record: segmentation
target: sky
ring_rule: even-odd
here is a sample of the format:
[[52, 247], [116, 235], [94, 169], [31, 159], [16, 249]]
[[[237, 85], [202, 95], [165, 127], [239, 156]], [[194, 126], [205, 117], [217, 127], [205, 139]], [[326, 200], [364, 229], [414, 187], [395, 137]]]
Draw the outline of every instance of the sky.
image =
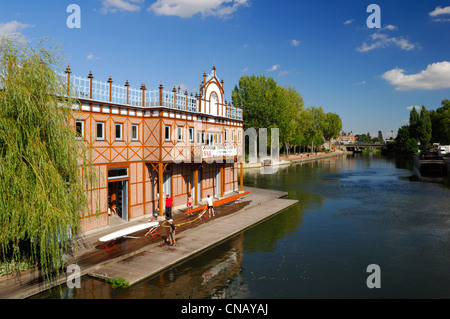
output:
[[20, 34], [25, 40], [34, 41], [47, 37], [60, 44], [74, 76], [87, 76], [91, 70], [96, 80], [105, 81], [111, 76], [115, 84], [129, 82], [133, 88], [139, 88], [143, 82], [148, 89], [157, 89], [161, 83], [167, 90], [177, 86], [196, 94], [205, 71], [208, 75], [215, 65], [218, 77], [224, 80], [225, 98], [231, 102], [231, 92], [242, 75], [263, 75], [273, 78], [280, 86], [292, 86], [301, 94], [306, 107], [319, 106], [326, 112], [336, 113], [342, 118], [343, 130], [357, 134], [369, 132], [374, 138], [381, 130], [385, 139], [394, 135], [401, 126], [407, 124], [411, 108], [424, 105], [428, 109], [435, 109], [441, 106], [441, 101], [450, 97], [450, 1], [350, 0], [130, 0], [39, 0], [17, 0], [0, 2], [0, 36], [7, 34]]

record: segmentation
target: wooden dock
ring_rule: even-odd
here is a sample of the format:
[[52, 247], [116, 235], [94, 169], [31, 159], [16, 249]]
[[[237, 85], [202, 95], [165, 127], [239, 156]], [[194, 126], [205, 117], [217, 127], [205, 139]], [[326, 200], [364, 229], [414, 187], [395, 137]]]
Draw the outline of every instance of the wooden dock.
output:
[[109, 278], [123, 278], [131, 285], [153, 276], [195, 255], [210, 249], [226, 240], [259, 223], [277, 214], [298, 202], [298, 200], [282, 199], [282, 193], [269, 190], [255, 190], [252, 194], [251, 190], [249, 196], [253, 204], [246, 207], [241, 210], [229, 215], [215, 219], [211, 218], [208, 222], [186, 230], [177, 235], [177, 246], [172, 246], [162, 243], [150, 246], [143, 251], [132, 256], [101, 265], [97, 267], [88, 273], [90, 276], [102, 279]]
[[[246, 229], [272, 217], [299, 201], [282, 198], [288, 194], [286, 192], [247, 187], [243, 187], [245, 192], [251, 192], [242, 198], [241, 204], [236, 206], [232, 203], [215, 208], [217, 217], [209, 218], [184, 215], [185, 209], [174, 210], [173, 217], [175, 224], [180, 224], [177, 230], [177, 245], [173, 247], [166, 244], [164, 240], [168, 233], [167, 223], [161, 222], [158, 231], [162, 237], [145, 236], [146, 230], [133, 234], [138, 239], [121, 239], [116, 242], [117, 250], [110, 252], [103, 248], [105, 244], [98, 241], [99, 238], [120, 229], [142, 223], [148, 222], [149, 216], [123, 224], [118, 224], [99, 230], [83, 234], [77, 239], [77, 256], [69, 256], [68, 264], [75, 263], [80, 267], [80, 276], [88, 275], [98, 278], [123, 278], [131, 285], [144, 279], [155, 275], [199, 253], [203, 252], [240, 233]], [[47, 290], [57, 284], [64, 284], [67, 278], [64, 274], [51, 285], [41, 278], [37, 270], [29, 270], [18, 275], [4, 276], [0, 277], [0, 299], [17, 299], [26, 298]], [[192, 224], [188, 221], [196, 219]]]

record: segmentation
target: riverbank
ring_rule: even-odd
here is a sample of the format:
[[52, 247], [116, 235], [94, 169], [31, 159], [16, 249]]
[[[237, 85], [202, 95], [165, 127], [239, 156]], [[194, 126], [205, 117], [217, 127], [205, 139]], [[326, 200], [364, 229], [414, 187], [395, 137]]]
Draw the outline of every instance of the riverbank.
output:
[[[216, 216], [212, 218], [204, 217], [200, 219], [195, 216], [183, 215], [184, 209], [175, 209], [173, 213], [174, 224], [179, 225], [177, 232], [177, 246], [171, 247], [165, 243], [168, 231], [166, 223], [162, 221], [157, 230], [161, 236], [145, 236], [146, 230], [132, 234], [133, 237], [118, 239], [115, 244], [118, 249], [111, 251], [104, 249], [104, 244], [98, 241], [100, 237], [124, 228], [148, 221], [148, 217], [81, 235], [78, 239], [77, 246], [77, 258], [70, 257], [67, 264], [76, 263], [80, 270], [80, 276], [89, 275], [104, 279], [112, 279], [123, 278], [131, 285], [152, 276], [201, 252], [211, 248], [229, 238], [277, 214], [298, 202], [297, 200], [282, 199], [288, 194], [284, 192], [248, 187], [244, 187], [244, 191], [251, 192], [242, 198], [239, 206], [232, 203], [216, 208]], [[18, 299], [27, 298], [47, 290], [53, 286], [66, 283], [68, 274], [62, 274], [60, 280], [50, 284], [41, 278], [36, 270], [30, 270], [16, 275], [0, 277], [0, 299]], [[190, 224], [189, 220], [196, 220]]]
[[[305, 153], [295, 154], [287, 156], [283, 155], [280, 155], [278, 165], [281, 166], [285, 166], [293, 164], [319, 160], [336, 156], [340, 156], [342, 155], [349, 154], [349, 152], [337, 150], [331, 153], [322, 152], [314, 153]], [[258, 168], [263, 167], [262, 163], [245, 163], [243, 168]]]

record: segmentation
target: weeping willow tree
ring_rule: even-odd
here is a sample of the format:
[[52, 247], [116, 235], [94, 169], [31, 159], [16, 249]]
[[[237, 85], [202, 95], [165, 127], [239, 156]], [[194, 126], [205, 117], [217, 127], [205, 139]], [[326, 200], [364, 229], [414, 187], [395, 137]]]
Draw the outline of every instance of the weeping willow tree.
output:
[[86, 209], [88, 201], [86, 191], [91, 188], [92, 168], [90, 164], [88, 147], [75, 138], [75, 130], [70, 121], [73, 115], [72, 107], [76, 102], [69, 97], [67, 84], [61, 76], [63, 56], [58, 45], [48, 45], [48, 40], [40, 41], [34, 45], [21, 39], [3, 37], [0, 41], [0, 220], [1, 226], [0, 237], [1, 255], [3, 262], [15, 262], [28, 258], [36, 264], [48, 279], [60, 274], [63, 266], [62, 261], [71, 247], [79, 230], [80, 213]]

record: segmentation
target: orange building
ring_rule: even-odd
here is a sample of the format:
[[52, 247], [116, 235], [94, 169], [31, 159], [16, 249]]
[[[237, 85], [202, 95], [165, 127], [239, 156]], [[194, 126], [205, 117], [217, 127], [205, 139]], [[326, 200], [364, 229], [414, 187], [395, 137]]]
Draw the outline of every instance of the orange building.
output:
[[114, 84], [111, 78], [106, 82], [95, 81], [91, 72], [87, 78], [72, 76], [69, 66], [66, 70], [66, 77], [71, 96], [80, 102], [73, 107], [82, 112], [75, 112], [74, 123], [78, 138], [85, 140], [91, 148], [98, 179], [97, 187], [89, 192], [90, 208], [82, 217], [82, 232], [88, 231], [109, 225], [111, 211], [116, 211], [118, 216], [127, 221], [146, 215], [157, 215], [162, 220], [164, 208], [164, 194], [173, 196], [174, 206], [186, 207], [188, 195], [193, 196], [195, 206], [208, 195], [218, 198], [226, 197], [231, 192], [242, 191], [242, 171], [238, 180], [238, 169], [242, 170], [243, 125], [242, 110], [233, 106], [225, 101], [223, 80], [219, 81], [214, 66], [209, 77], [204, 73], [199, 92], [195, 96], [174, 87], [172, 91], [165, 91], [161, 84], [157, 90], [148, 90], [144, 84], [138, 89], [131, 88], [127, 82], [122, 86]]

